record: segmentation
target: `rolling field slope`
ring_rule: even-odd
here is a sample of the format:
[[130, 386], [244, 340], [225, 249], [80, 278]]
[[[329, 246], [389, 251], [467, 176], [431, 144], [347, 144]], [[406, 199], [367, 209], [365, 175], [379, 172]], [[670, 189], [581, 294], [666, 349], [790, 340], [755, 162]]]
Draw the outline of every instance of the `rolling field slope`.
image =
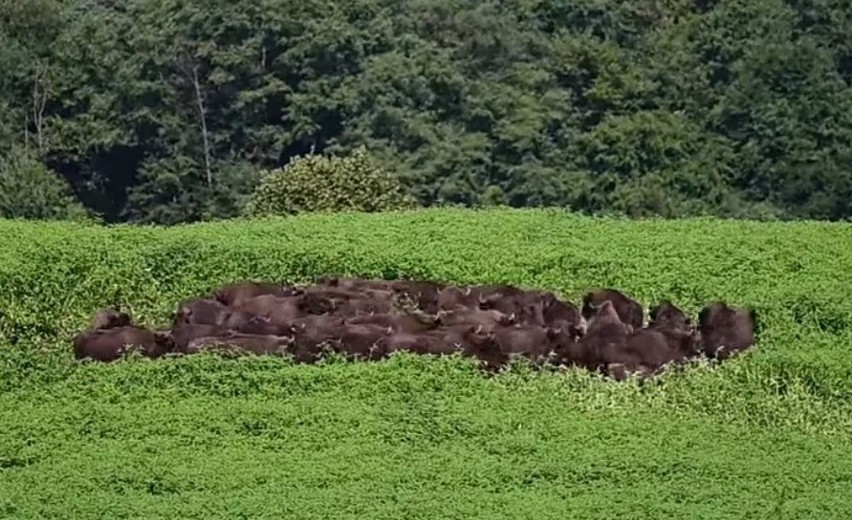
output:
[[[433, 210], [400, 214], [311, 216], [249, 223], [236, 221], [165, 229], [0, 222], [0, 402], [0, 518], [430, 518], [711, 518], [852, 519], [852, 225], [811, 223], [763, 223], [705, 220], [631, 222], [585, 218], [554, 211], [489, 211]], [[383, 278], [432, 278], [453, 283], [505, 283], [550, 290], [576, 302], [587, 287], [620, 287], [646, 306], [666, 297], [694, 314], [714, 298], [757, 308], [761, 335], [754, 350], [719, 366], [695, 365], [643, 385], [606, 381], [577, 370], [534, 371], [520, 364], [494, 378], [480, 375], [468, 360], [399, 356], [379, 363], [348, 363], [333, 359], [312, 367], [272, 358], [221, 359], [210, 355], [152, 361], [133, 359], [111, 365], [72, 362], [69, 341], [97, 309], [121, 301], [141, 323], [164, 326], [178, 301], [241, 277], [301, 282], [326, 273]]]

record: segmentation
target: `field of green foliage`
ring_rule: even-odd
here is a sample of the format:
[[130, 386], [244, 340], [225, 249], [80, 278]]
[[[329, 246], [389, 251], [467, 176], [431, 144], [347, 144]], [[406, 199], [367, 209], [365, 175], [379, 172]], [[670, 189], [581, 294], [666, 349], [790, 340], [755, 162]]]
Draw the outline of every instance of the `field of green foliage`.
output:
[[[596, 519], [685, 518], [852, 519], [852, 225], [813, 223], [762, 223], [708, 220], [632, 221], [584, 218], [556, 211], [491, 211], [433, 210], [395, 214], [309, 216], [280, 220], [203, 224], [165, 229], [0, 222], [0, 452], [0, 518], [98, 519], [103, 518], [292, 518], [413, 519], [592, 518]], [[576, 370], [535, 371], [520, 364], [494, 378], [480, 375], [468, 360], [398, 356], [379, 363], [348, 363], [333, 359], [312, 367], [273, 358], [220, 359], [212, 355], [156, 360], [133, 359], [113, 364], [73, 363], [69, 340], [99, 308], [121, 301], [144, 324], [163, 326], [178, 300], [201, 294], [222, 283], [247, 277], [299, 282], [327, 273], [390, 278], [431, 278], [454, 283], [504, 283], [548, 289], [577, 302], [583, 290], [600, 284], [624, 289], [646, 306], [665, 296], [694, 313], [714, 298], [756, 307], [760, 319], [759, 344], [745, 355], [716, 367], [698, 364], [643, 385], [605, 381]]]

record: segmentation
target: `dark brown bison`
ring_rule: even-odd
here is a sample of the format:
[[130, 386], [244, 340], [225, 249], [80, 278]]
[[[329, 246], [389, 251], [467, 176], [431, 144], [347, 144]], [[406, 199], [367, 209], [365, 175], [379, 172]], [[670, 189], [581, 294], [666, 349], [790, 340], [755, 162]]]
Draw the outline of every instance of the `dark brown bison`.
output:
[[307, 315], [298, 297], [283, 297], [269, 294], [254, 297], [244, 302], [235, 309], [249, 316], [263, 316], [268, 318], [268, 322], [277, 325], [289, 325], [294, 320]]
[[392, 312], [392, 302], [388, 300], [364, 297], [365, 298], [354, 298], [340, 303], [335, 313], [344, 316], [352, 316], [378, 314], [386, 314]]
[[90, 324], [90, 330], [106, 329], [130, 326], [132, 325], [132, 319], [128, 314], [117, 309], [103, 309], [94, 316]]
[[388, 353], [399, 351], [408, 351], [417, 354], [448, 354], [460, 350], [445, 341], [442, 334], [437, 332], [412, 333], [406, 332], [397, 332], [391, 335], [388, 339]]
[[486, 284], [484, 285], [478, 285], [473, 287], [474, 291], [486, 298], [496, 296], [500, 297], [513, 296], [521, 296], [527, 293], [528, 291], [515, 286], [504, 284]]
[[519, 296], [525, 293], [524, 291], [516, 287], [508, 285], [476, 285], [463, 287], [449, 286], [445, 286], [438, 292], [436, 304], [439, 310], [450, 310], [458, 307], [479, 308], [480, 301], [485, 300], [498, 299], [504, 297]]
[[639, 329], [630, 334], [627, 341], [627, 347], [625, 351], [612, 354], [615, 358], [605, 359], [609, 363], [623, 362], [629, 369], [645, 374], [649, 374], [672, 362], [679, 363], [695, 356], [698, 352], [698, 341], [696, 333], [648, 329]]
[[616, 332], [619, 334], [629, 334], [634, 328], [630, 325], [623, 322], [612, 302], [607, 300], [602, 303], [597, 309], [594, 315], [588, 317], [587, 335], [595, 334], [605, 332], [605, 333]]
[[439, 290], [436, 300], [436, 304], [439, 310], [449, 310], [460, 306], [471, 308], [478, 308], [481, 300], [496, 299], [501, 297], [518, 296], [525, 292], [513, 286], [505, 285], [470, 285], [461, 287], [453, 286], [444, 286]]
[[347, 324], [365, 324], [378, 325], [386, 328], [389, 327], [395, 332], [419, 333], [437, 329], [440, 325], [440, 320], [435, 316], [431, 316], [423, 314], [376, 314], [372, 315], [361, 315], [345, 319]]
[[287, 351], [296, 362], [310, 364], [314, 363], [320, 360], [326, 352], [341, 352], [343, 347], [339, 335], [339, 329], [322, 325], [312, 325], [308, 326], [304, 322], [292, 327], [294, 337], [294, 341]]
[[545, 322], [544, 313], [544, 298], [539, 294], [530, 292], [519, 294], [508, 294], [494, 293], [487, 296], [481, 294], [478, 301], [479, 308], [485, 310], [497, 310], [508, 316], [515, 316], [516, 323], [532, 325], [544, 326]]
[[629, 367], [623, 363], [611, 363], [605, 366], [603, 372], [610, 377], [617, 381], [623, 381], [627, 379], [632, 373]]
[[705, 307], [700, 313], [698, 319], [703, 351], [709, 358], [726, 359], [735, 353], [746, 349], [755, 343], [757, 319], [756, 310], [744, 308], [732, 308], [723, 301], [716, 301]]
[[695, 328], [679, 329], [663, 327], [650, 329], [663, 335], [669, 346], [676, 355], [677, 361], [681, 361], [687, 358], [693, 358], [699, 356], [703, 351], [701, 335], [700, 331]]
[[479, 362], [480, 367], [488, 371], [497, 371], [506, 365], [509, 361], [509, 357], [500, 347], [493, 332], [489, 333], [471, 331], [464, 336], [463, 349], [463, 353], [468, 356], [476, 358]]
[[557, 342], [559, 335], [559, 330], [531, 325], [517, 325], [512, 327], [499, 328], [494, 331], [495, 338], [502, 351], [510, 357], [525, 357], [537, 364], [545, 363], [551, 360], [558, 347]]
[[243, 352], [258, 355], [285, 355], [289, 353], [288, 349], [294, 342], [293, 336], [287, 337], [258, 335], [235, 333], [231, 334], [201, 337], [191, 340], [186, 348], [186, 354], [194, 354], [206, 350], [232, 352]]
[[309, 287], [305, 289], [306, 293], [333, 300], [340, 301], [346, 301], [351, 299], [364, 298], [368, 291], [369, 290], [364, 290], [340, 287], [330, 287], [321, 286], [317, 287]]
[[578, 355], [574, 362], [590, 371], [599, 372], [606, 374], [611, 366], [615, 364], [622, 365], [627, 373], [641, 372], [646, 373], [651, 370], [650, 366], [645, 364], [641, 353], [635, 349], [638, 344], [634, 341], [633, 345], [628, 345], [628, 336], [615, 335], [609, 336], [592, 335], [584, 338], [577, 344]]
[[598, 314], [590, 321], [588, 334], [577, 343], [582, 347], [579, 351], [584, 365], [589, 369], [612, 373], [613, 366], [618, 366], [617, 374], [636, 373], [649, 375], [669, 363], [682, 361], [696, 355], [700, 336], [698, 332], [662, 327], [658, 329], [636, 329], [621, 322], [611, 301], [606, 301], [599, 309]]
[[182, 324], [217, 325], [231, 329], [237, 328], [253, 319], [265, 316], [261, 314], [257, 314], [240, 309], [236, 309], [225, 306], [215, 300], [207, 299], [196, 299], [182, 304], [175, 315], [173, 322], [174, 326]]
[[388, 353], [395, 351], [404, 350], [423, 355], [449, 355], [458, 352], [465, 356], [477, 359], [484, 368], [494, 370], [505, 364], [508, 358], [501, 350], [495, 339], [494, 334], [481, 332], [478, 327], [455, 327], [451, 329], [433, 331], [419, 334], [399, 333], [393, 334], [388, 341], [390, 347]]
[[231, 329], [237, 332], [245, 334], [258, 335], [277, 336], [286, 335], [291, 332], [291, 323], [286, 323], [282, 324], [274, 323], [266, 316], [253, 316], [252, 318], [236, 326]]
[[296, 335], [300, 342], [299, 345], [307, 345], [312, 342], [318, 344], [331, 341], [335, 339], [335, 335], [340, 329], [346, 325], [346, 320], [343, 316], [328, 315], [316, 316], [312, 315], [294, 320], [284, 335]]
[[298, 308], [302, 313], [307, 314], [320, 315], [334, 312], [339, 305], [334, 299], [325, 295], [309, 292], [304, 294], [292, 297], [296, 301]]
[[671, 301], [664, 299], [651, 309], [649, 316], [649, 328], [666, 328], [678, 330], [688, 330], [692, 325], [691, 321], [683, 311], [674, 305]]
[[233, 309], [215, 300], [208, 298], [197, 298], [182, 303], [175, 314], [173, 322], [176, 325], [184, 323], [188, 324], [207, 325], [221, 325], [227, 328], [235, 328], [253, 318], [254, 314], [244, 312], [238, 309]]
[[699, 333], [695, 331], [686, 331], [669, 328], [649, 329], [634, 329], [629, 325], [624, 324], [618, 316], [611, 301], [606, 301], [599, 308], [597, 314], [590, 320], [587, 334], [574, 345], [568, 345], [563, 351], [563, 356], [568, 358], [569, 364], [574, 363], [593, 371], [598, 371], [612, 376], [620, 380], [633, 372], [648, 376], [671, 362], [681, 362], [696, 355], [699, 343]]
[[173, 320], [173, 324], [197, 324], [220, 325], [228, 319], [231, 313], [231, 309], [217, 300], [209, 298], [197, 298], [185, 301], [180, 304]]
[[379, 360], [387, 354], [389, 346], [388, 341], [393, 331], [393, 327], [383, 327], [379, 325], [361, 324], [348, 324], [331, 333], [335, 340], [340, 340], [333, 346], [348, 359], [358, 359]]
[[285, 335], [295, 335], [305, 343], [314, 342], [318, 344], [333, 340], [338, 333], [347, 323], [345, 318], [341, 316], [330, 315], [314, 316], [313, 315], [294, 320], [285, 333]]
[[303, 289], [297, 287], [287, 286], [265, 282], [241, 281], [223, 286], [214, 292], [214, 299], [227, 306], [234, 307], [238, 307], [257, 296], [268, 295], [283, 297], [297, 296], [303, 293]]
[[623, 323], [618, 315], [612, 302], [606, 299], [597, 309], [595, 314], [589, 317], [587, 333], [576, 343], [564, 342], [559, 346], [558, 361], [570, 366], [575, 364], [594, 372], [603, 368], [608, 363], [619, 361], [614, 353], [626, 351], [628, 335], [633, 331], [632, 327]]
[[305, 329], [309, 329], [313, 328], [318, 329], [333, 329], [345, 325], [350, 318], [336, 315], [307, 315], [294, 320], [291, 324], [293, 327]]
[[174, 341], [171, 335], [167, 333], [152, 331], [144, 328], [133, 326], [125, 326], [106, 329], [88, 330], [81, 333], [74, 339], [73, 346], [74, 354], [76, 359], [91, 359], [97, 361], [108, 362], [116, 360], [133, 351], [138, 351], [144, 356], [150, 358], [158, 358], [174, 350]]
[[191, 324], [184, 323], [176, 325], [172, 328], [171, 332], [173, 339], [175, 351], [185, 353], [190, 342], [196, 339], [205, 337], [226, 335], [231, 330], [221, 325], [201, 324]]
[[502, 325], [507, 326], [515, 323], [515, 317], [507, 315], [497, 310], [486, 310], [466, 308], [459, 306], [452, 310], [442, 310], [438, 312], [437, 317], [441, 324], [445, 326], [466, 325]]
[[375, 299], [390, 300], [394, 294], [394, 287], [392, 282], [377, 280], [362, 280], [354, 278], [331, 278], [325, 280], [326, 284], [306, 288], [306, 292], [319, 294], [332, 299], [345, 301], [351, 299]]
[[440, 290], [437, 295], [436, 304], [438, 310], [449, 311], [461, 307], [473, 309], [477, 307], [479, 297], [481, 293], [472, 287], [461, 288], [453, 286], [449, 286]]
[[446, 285], [430, 281], [402, 281], [395, 281], [392, 285], [392, 289], [397, 297], [402, 296], [408, 297], [420, 310], [433, 315], [438, 312], [438, 294]]
[[613, 289], [601, 289], [588, 292], [583, 298], [582, 315], [587, 320], [594, 316], [598, 307], [606, 301], [611, 301], [620, 320], [624, 323], [631, 326], [635, 329], [641, 328], [644, 323], [644, 316], [642, 307], [639, 303], [617, 290]]
[[563, 329], [570, 334], [576, 334], [581, 336], [586, 333], [587, 325], [587, 321], [581, 314], [578, 308], [572, 304], [559, 300], [556, 296], [551, 293], [544, 293], [543, 297], [544, 303], [544, 312], [543, 314], [545, 325], [550, 327]]

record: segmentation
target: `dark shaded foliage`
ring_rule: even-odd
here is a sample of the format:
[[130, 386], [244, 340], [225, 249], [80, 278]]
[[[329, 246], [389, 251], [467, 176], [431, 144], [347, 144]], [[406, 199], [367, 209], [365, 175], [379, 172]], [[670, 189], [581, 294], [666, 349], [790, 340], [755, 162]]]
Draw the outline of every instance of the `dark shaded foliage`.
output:
[[703, 214], [737, 217], [845, 219], [852, 215], [852, 151], [852, 11], [839, 0], [632, 1], [400, 1], [207, 2], [166, 0], [115, 2], [0, 2], [0, 143], [25, 146], [50, 168], [62, 175], [85, 206], [109, 221], [173, 223], [236, 216], [259, 181], [259, 171], [283, 167], [294, 157], [311, 152], [345, 155], [363, 145], [423, 204], [562, 206], [585, 212], [668, 217]]

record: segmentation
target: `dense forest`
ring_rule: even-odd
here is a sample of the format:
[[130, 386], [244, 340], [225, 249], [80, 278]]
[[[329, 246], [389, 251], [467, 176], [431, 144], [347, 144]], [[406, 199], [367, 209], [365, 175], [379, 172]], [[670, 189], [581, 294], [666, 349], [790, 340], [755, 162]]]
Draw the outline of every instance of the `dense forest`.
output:
[[560, 206], [583, 212], [672, 217], [701, 214], [736, 217], [845, 219], [852, 216], [852, 10], [844, 0], [0, 0], [0, 201], [30, 189], [29, 205], [51, 196], [50, 179], [64, 179], [76, 199], [106, 222], [175, 223], [237, 215], [265, 169], [283, 166], [293, 157], [311, 153], [345, 155], [361, 145], [423, 205]]

